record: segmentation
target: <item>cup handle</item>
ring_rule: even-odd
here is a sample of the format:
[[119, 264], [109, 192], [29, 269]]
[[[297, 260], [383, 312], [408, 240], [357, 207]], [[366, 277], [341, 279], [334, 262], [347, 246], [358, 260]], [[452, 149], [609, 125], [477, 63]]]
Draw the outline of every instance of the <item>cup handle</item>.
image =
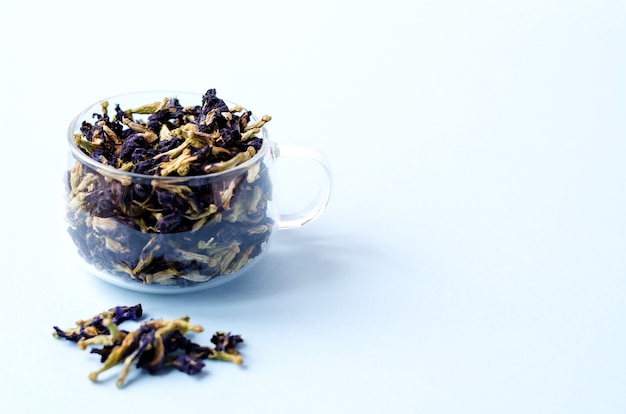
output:
[[316, 196], [303, 210], [291, 213], [280, 213], [279, 218], [278, 229], [292, 229], [301, 227], [313, 221], [320, 216], [327, 206], [330, 198], [333, 184], [332, 173], [329, 161], [323, 153], [311, 147], [294, 145], [281, 145], [274, 149], [277, 153], [277, 160], [281, 157], [298, 158], [304, 158], [316, 161], [321, 168], [326, 178]]

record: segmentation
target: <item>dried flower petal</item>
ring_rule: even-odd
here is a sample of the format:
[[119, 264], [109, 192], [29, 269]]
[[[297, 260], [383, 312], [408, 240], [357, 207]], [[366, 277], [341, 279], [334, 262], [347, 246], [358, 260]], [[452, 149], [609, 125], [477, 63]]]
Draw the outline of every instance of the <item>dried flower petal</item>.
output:
[[64, 338], [71, 341], [76, 342], [94, 337], [98, 335], [107, 335], [111, 333], [105, 323], [108, 320], [116, 325], [129, 320], [135, 321], [142, 317], [143, 311], [141, 304], [133, 306], [118, 306], [98, 314], [86, 320], [80, 320], [76, 322], [76, 327], [63, 330], [55, 326], [53, 335], [58, 338]]

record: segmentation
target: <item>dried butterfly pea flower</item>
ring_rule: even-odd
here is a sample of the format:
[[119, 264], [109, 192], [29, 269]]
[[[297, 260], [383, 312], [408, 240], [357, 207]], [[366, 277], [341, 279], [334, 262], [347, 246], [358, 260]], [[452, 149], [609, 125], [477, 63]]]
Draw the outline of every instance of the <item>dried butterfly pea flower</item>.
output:
[[98, 320], [98, 325], [102, 328], [94, 335], [77, 338], [71, 335], [54, 335], [76, 342], [81, 350], [101, 344], [102, 348], [92, 348], [90, 352], [99, 355], [102, 366], [88, 375], [91, 380], [96, 381], [101, 373], [118, 365], [122, 365], [121, 371], [116, 382], [117, 387], [122, 387], [127, 376], [133, 365], [153, 375], [161, 372], [164, 367], [171, 366], [189, 375], [194, 375], [200, 372], [206, 364], [202, 361], [209, 359], [227, 361], [240, 365], [244, 362], [236, 346], [243, 342], [241, 336], [217, 331], [210, 340], [216, 347], [202, 346], [185, 337], [188, 332], [200, 333], [204, 330], [202, 326], [191, 324], [187, 316], [172, 320], [162, 319], [153, 319], [141, 324], [138, 329], [129, 332], [119, 329], [118, 324], [138, 316], [137, 309], [141, 309], [141, 304], [135, 307], [118, 307], [98, 315], [89, 321]]
[[[146, 175], [146, 179], [133, 179], [88, 166], [78, 160], [68, 175], [68, 229], [82, 257], [99, 270], [124, 278], [151, 284], [190, 286], [239, 270], [262, 251], [272, 231], [274, 221], [268, 211], [272, 198], [272, 188], [267, 165], [259, 158], [243, 171], [225, 175], [216, 182], [211, 173], [226, 172], [248, 161], [254, 160], [265, 141], [256, 135], [271, 117], [266, 116], [252, 123], [252, 114], [238, 106], [231, 109], [210, 89], [203, 97], [201, 105], [183, 107], [177, 98], [166, 97], [161, 101], [131, 109], [115, 106], [115, 116], [109, 118], [107, 101], [102, 104], [102, 114], [94, 114], [95, 123], [83, 122], [75, 140], [80, 150], [100, 163], [125, 171]], [[194, 180], [167, 183], [147, 176], [190, 177]], [[141, 114], [150, 116], [146, 121], [136, 117]], [[227, 240], [219, 235], [231, 234]]]
[[186, 354], [180, 354], [170, 363], [180, 371], [185, 373], [189, 375], [194, 375], [200, 372], [205, 365], [201, 360]]
[[218, 351], [233, 355], [237, 355], [238, 353], [235, 348], [238, 344], [244, 342], [240, 335], [231, 335], [231, 333], [221, 332], [217, 332], [212, 336], [211, 342], [215, 345], [215, 349]]
[[134, 306], [118, 306], [98, 314], [86, 320], [80, 320], [76, 322], [76, 327], [63, 330], [55, 326], [53, 335], [58, 338], [64, 338], [74, 342], [105, 334], [109, 334], [109, 330], [104, 321], [109, 320], [116, 325], [118, 325], [125, 321], [131, 320], [134, 321], [139, 319], [143, 314], [141, 303]]

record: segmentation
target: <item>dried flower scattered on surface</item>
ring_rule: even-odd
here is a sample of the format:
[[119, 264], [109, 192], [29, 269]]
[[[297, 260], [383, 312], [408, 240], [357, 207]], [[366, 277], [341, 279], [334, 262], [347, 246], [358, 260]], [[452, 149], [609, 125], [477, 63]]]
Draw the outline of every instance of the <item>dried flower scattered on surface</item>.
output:
[[115, 384], [122, 387], [133, 365], [153, 375], [171, 367], [190, 375], [198, 374], [205, 366], [204, 360], [218, 360], [227, 361], [240, 365], [244, 362], [236, 347], [244, 341], [241, 336], [219, 331], [214, 334], [211, 339], [213, 346], [201, 346], [186, 337], [189, 332], [200, 333], [204, 331], [202, 326], [191, 324], [188, 315], [177, 319], [153, 319], [143, 322], [135, 331], [120, 330], [119, 325], [125, 321], [139, 319], [143, 313], [141, 304], [132, 307], [118, 306], [86, 320], [76, 321], [76, 327], [64, 330], [55, 326], [53, 336], [77, 343], [79, 349], [84, 350], [91, 347], [91, 353], [100, 355], [102, 364], [99, 369], [90, 373], [88, 378], [95, 382], [100, 374], [118, 365], [123, 366]]

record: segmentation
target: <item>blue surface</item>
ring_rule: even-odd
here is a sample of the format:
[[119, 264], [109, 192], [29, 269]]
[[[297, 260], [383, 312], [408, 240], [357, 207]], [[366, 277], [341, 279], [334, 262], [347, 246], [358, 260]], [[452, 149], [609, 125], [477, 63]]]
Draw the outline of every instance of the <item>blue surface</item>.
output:
[[[623, 1], [567, 1], [313, 2], [305, 4], [280, 2], [197, 3], [177, 10], [158, 2], [111, 2], [104, 3], [69, 2], [61, 12], [56, 3], [38, 2], [0, 5], [1, 111], [3, 115], [1, 237], [3, 287], [0, 291], [2, 376], [0, 380], [0, 413], [67, 412], [71, 406], [91, 413], [184, 410], [191, 412], [356, 413], [626, 413], [626, 255], [625, 128], [626, 98], [626, 11]], [[276, 233], [271, 248], [254, 272], [210, 291], [172, 296], [133, 293], [85, 276], [77, 267], [63, 228], [62, 181], [66, 129], [74, 115], [99, 98], [135, 90], [175, 89], [202, 92], [208, 88], [259, 113], [271, 113], [270, 136], [280, 144], [311, 144], [325, 152], [334, 167], [335, 191], [325, 215], [304, 228]], [[114, 305], [142, 303], [148, 317], [189, 316], [208, 331], [195, 337], [205, 343], [214, 329], [243, 334], [244, 367], [210, 362], [205, 375], [192, 378], [176, 372], [154, 378], [133, 372], [125, 389], [115, 389], [116, 368], [93, 384], [86, 375], [100, 365], [96, 357], [52, 338], [52, 325], [66, 326]]]

